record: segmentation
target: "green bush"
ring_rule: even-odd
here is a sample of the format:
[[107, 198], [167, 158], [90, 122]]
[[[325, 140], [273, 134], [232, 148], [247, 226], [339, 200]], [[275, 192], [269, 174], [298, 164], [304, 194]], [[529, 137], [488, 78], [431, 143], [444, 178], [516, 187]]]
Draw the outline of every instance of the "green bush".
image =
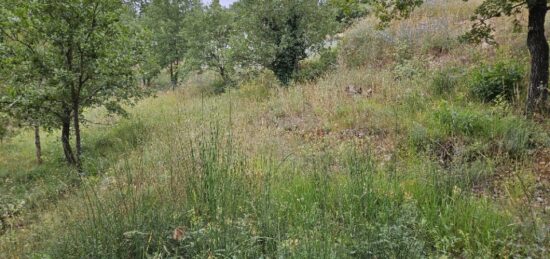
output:
[[477, 136], [484, 136], [488, 134], [490, 129], [488, 127], [491, 123], [491, 118], [481, 113], [465, 109], [459, 109], [456, 107], [449, 107], [445, 102], [439, 109], [435, 111], [434, 115], [438, 124], [440, 125], [445, 133], [449, 135], [460, 135], [472, 137]]
[[300, 82], [311, 81], [316, 79], [321, 76], [326, 72], [330, 70], [335, 69], [337, 65], [337, 61], [338, 53], [336, 50], [328, 49], [320, 53], [318, 59], [308, 60], [301, 63], [300, 68], [298, 72], [295, 76], [295, 79]]
[[482, 65], [476, 68], [471, 72], [470, 77], [471, 94], [476, 98], [484, 102], [491, 102], [495, 100], [501, 95], [506, 101], [513, 101], [523, 79], [524, 69], [521, 64], [515, 61], [501, 61], [491, 65]]

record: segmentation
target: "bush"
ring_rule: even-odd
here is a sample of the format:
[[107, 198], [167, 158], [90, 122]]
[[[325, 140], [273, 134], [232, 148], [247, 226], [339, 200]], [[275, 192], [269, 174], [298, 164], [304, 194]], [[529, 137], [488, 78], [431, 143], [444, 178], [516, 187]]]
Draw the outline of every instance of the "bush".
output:
[[469, 110], [463, 109], [458, 109], [454, 107], [449, 107], [445, 102], [434, 114], [438, 124], [440, 125], [445, 133], [449, 135], [460, 135], [473, 137], [474, 136], [483, 136], [487, 135], [489, 130], [487, 126], [491, 124], [491, 118], [483, 114]]
[[508, 101], [513, 101], [514, 97], [518, 92], [519, 87], [523, 79], [524, 69], [522, 65], [514, 61], [500, 61], [493, 65], [482, 65], [472, 71], [470, 76], [471, 94], [483, 102], [492, 102], [497, 99], [497, 97], [501, 96]]
[[298, 72], [295, 76], [295, 79], [300, 82], [311, 81], [316, 79], [321, 76], [326, 72], [330, 70], [335, 69], [337, 65], [337, 61], [338, 53], [336, 50], [328, 49], [320, 53], [318, 59], [308, 60], [305, 61], [300, 64], [300, 68]]

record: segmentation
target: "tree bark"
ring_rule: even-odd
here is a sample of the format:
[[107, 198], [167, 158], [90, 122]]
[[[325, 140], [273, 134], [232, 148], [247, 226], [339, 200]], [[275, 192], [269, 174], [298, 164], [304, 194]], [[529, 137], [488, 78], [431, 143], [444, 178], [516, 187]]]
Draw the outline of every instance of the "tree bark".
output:
[[79, 104], [77, 100], [73, 105], [73, 122], [75, 133], [75, 143], [76, 149], [75, 164], [79, 173], [82, 173], [81, 154], [82, 156], [81, 135], [80, 127], [79, 112]]
[[175, 63], [174, 74], [174, 78], [173, 85], [174, 89], [173, 89], [174, 91], [176, 86], [177, 86], [179, 79], [179, 60], [176, 59]]
[[224, 87], [228, 87], [230, 84], [230, 79], [226, 72], [225, 67], [223, 66], [219, 66], [219, 70], [220, 76], [221, 76], [224, 83]]
[[75, 163], [74, 153], [73, 153], [70, 142], [70, 111], [68, 115], [68, 116], [64, 117], [62, 123], [61, 140], [64, 153], [66, 161], [69, 165], [74, 165]]
[[39, 165], [43, 163], [42, 156], [41, 140], [40, 135], [40, 127], [37, 123], [34, 127], [34, 135], [36, 154], [36, 161]]
[[526, 115], [531, 116], [536, 112], [542, 111], [545, 107], [548, 96], [549, 64], [549, 46], [545, 34], [545, 17], [548, 10], [546, 0], [537, 0], [528, 5], [529, 11], [529, 18], [527, 43], [531, 57], [531, 68], [530, 83], [526, 105]]
[[169, 67], [170, 72], [170, 76], [171, 82], [172, 90], [175, 90], [176, 83], [175, 81], [175, 77], [174, 70], [172, 62]]

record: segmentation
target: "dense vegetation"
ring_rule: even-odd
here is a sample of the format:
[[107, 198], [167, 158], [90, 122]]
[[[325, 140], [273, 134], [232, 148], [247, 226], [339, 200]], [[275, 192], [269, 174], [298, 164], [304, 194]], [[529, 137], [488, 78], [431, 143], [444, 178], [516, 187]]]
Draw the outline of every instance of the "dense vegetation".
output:
[[0, 1], [0, 258], [176, 258], [230, 257], [235, 258], [286, 257], [297, 258], [546, 257], [550, 248], [550, 125], [547, 110], [546, 88], [534, 89], [532, 84], [543, 76], [534, 49], [531, 14], [539, 7], [537, 1], [389, 1], [331, 0], [321, 3], [315, 0], [242, 0], [226, 8], [217, 0], [207, 5], [197, 0], [144, 0], [122, 1], [93, 0], [29, 1]]

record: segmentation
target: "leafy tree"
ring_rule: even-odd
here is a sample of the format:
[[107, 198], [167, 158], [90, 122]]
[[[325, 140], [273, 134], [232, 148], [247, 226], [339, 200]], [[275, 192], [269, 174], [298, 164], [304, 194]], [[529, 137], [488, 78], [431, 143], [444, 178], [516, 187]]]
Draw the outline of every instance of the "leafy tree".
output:
[[147, 29], [152, 32], [152, 48], [160, 66], [169, 70], [171, 80], [172, 88], [176, 87], [180, 77], [179, 73], [180, 69], [180, 64], [186, 53], [185, 39], [183, 38], [182, 29], [184, 28], [186, 16], [196, 8], [200, 8], [201, 4], [199, 0], [153, 0], [144, 7], [144, 23]]
[[[520, 13], [526, 9], [528, 12], [528, 27], [527, 44], [531, 57], [531, 62], [530, 85], [528, 91], [528, 97], [526, 103], [526, 113], [529, 117], [535, 112], [546, 110], [548, 103], [549, 57], [549, 46], [545, 34], [545, 21], [549, 6], [547, 0], [485, 0], [476, 10], [472, 18], [474, 22], [470, 31], [466, 34], [464, 38], [474, 42], [486, 41], [490, 42], [494, 41], [492, 34], [495, 29], [487, 21], [495, 17], [508, 16], [513, 16]], [[377, 6], [378, 15], [385, 24], [394, 18], [405, 17], [416, 7], [422, 4], [424, 0], [374, 0], [375, 7]]]
[[244, 40], [249, 59], [273, 71], [279, 80], [284, 84], [288, 84], [297, 70], [300, 61], [306, 58], [309, 52], [314, 52], [320, 49], [323, 45], [326, 35], [333, 33], [337, 27], [332, 10], [323, 2], [316, 0], [242, 0], [235, 4], [243, 30], [242, 36]]
[[197, 12], [192, 16], [189, 17], [184, 34], [188, 41], [188, 51], [187, 55], [189, 63], [196, 69], [200, 69], [206, 67], [213, 69], [220, 75], [223, 80], [225, 85], [230, 85], [232, 80], [231, 78], [237, 58], [233, 54], [232, 41], [234, 40], [236, 33], [234, 17], [233, 13], [229, 10], [225, 9], [220, 5], [219, 0], [214, 0], [211, 5], [203, 11]]
[[330, 6], [336, 10], [336, 17], [337, 21], [346, 24], [350, 24], [355, 19], [363, 16], [367, 14], [367, 8], [366, 4], [369, 0], [329, 0], [328, 2]]
[[[134, 69], [137, 63], [134, 42], [130, 36], [134, 33], [122, 18], [128, 10], [122, 1], [104, 0], [62, 0], [56, 1], [39, 0], [35, 1], [20, 2], [16, 5], [8, 3], [0, 6], [0, 33], [4, 39], [3, 52], [11, 57], [4, 61], [7, 65], [3, 66], [4, 74], [8, 76], [9, 88], [17, 93], [12, 105], [17, 105], [27, 112], [41, 111], [41, 117], [53, 119], [47, 125], [61, 129], [61, 140], [66, 160], [69, 164], [74, 165], [81, 171], [81, 161], [82, 147], [80, 129], [84, 108], [103, 106], [113, 113], [124, 113], [122, 105], [142, 96], [144, 92], [136, 84], [134, 78]], [[70, 144], [71, 122], [74, 129], [74, 134], [76, 153]], [[27, 81], [16, 78], [26, 74], [30, 75]], [[27, 109], [28, 104], [34, 109]]]

